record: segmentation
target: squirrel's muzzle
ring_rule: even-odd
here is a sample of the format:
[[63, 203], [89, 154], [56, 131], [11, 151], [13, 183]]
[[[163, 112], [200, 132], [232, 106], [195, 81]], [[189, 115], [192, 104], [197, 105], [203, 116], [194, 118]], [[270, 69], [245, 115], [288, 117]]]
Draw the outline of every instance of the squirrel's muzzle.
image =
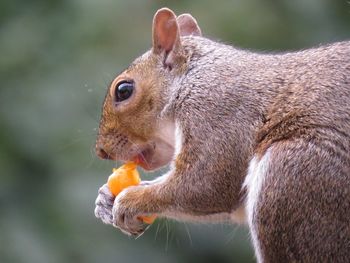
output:
[[97, 156], [98, 156], [102, 159], [107, 159], [112, 160], [114, 159], [112, 155], [106, 152], [101, 145], [96, 145], [95, 151]]

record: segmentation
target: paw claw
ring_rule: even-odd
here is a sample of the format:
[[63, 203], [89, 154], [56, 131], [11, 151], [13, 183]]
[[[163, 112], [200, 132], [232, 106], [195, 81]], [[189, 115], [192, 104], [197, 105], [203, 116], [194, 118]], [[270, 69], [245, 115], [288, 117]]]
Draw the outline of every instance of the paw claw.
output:
[[113, 225], [118, 228], [124, 233], [136, 237], [140, 236], [145, 230], [147, 225], [144, 224], [142, 220], [139, 219], [139, 213], [137, 208], [133, 207], [134, 201], [129, 197], [132, 197], [128, 191], [134, 191], [137, 189], [127, 189], [120, 193], [116, 199], [115, 199], [113, 208], [112, 212], [113, 216]]

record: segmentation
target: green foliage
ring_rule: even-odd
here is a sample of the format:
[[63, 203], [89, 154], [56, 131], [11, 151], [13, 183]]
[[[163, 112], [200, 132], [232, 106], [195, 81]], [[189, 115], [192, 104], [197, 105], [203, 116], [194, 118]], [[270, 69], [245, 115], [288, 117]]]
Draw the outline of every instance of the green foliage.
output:
[[136, 57], [151, 46], [151, 22], [155, 10], [164, 6], [174, 9], [177, 14], [188, 12], [196, 17], [205, 35], [240, 47], [265, 51], [276, 51], [302, 48], [343, 39], [350, 38], [350, 6], [346, 0], [290, 0], [180, 1], [113, 1], [109, 0], [93, 1], [46, 1], [42, 0], [30, 1], [13, 0], [0, 2], [0, 75], [1, 79], [0, 96], [0, 165], [1, 169], [0, 184], [0, 262], [36, 263], [41, 262], [147, 262], [250, 262], [254, 261], [246, 228], [226, 225], [208, 226], [178, 223], [164, 220], [156, 223], [138, 240], [129, 239], [113, 228], [102, 224], [93, 214], [97, 190], [106, 180], [114, 163], [99, 160], [94, 154], [94, 143], [103, 98], [109, 82]]

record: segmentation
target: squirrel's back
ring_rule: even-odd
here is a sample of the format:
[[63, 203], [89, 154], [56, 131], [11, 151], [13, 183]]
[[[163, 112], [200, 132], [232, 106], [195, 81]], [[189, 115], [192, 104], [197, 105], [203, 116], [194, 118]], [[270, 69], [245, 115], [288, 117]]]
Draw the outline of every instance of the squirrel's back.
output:
[[[200, 37], [184, 37], [183, 42], [184, 46], [192, 55], [188, 70], [182, 80], [177, 96], [180, 107], [187, 107], [190, 111], [193, 107], [185, 104], [196, 103], [195, 110], [210, 119], [210, 116], [221, 116], [223, 120], [226, 117], [231, 119], [237, 117], [232, 115], [240, 112], [250, 119], [262, 111], [267, 113], [260, 117], [262, 124], [257, 135], [257, 143], [261, 144], [260, 150], [264, 150], [275, 141], [285, 139], [294, 136], [310, 136], [309, 132], [328, 128], [342, 136], [350, 136], [350, 42], [341, 42], [301, 51], [279, 54], [268, 54], [256, 53], [239, 49]], [[241, 115], [240, 119], [244, 121], [245, 117]], [[242, 107], [240, 111], [236, 110]]]

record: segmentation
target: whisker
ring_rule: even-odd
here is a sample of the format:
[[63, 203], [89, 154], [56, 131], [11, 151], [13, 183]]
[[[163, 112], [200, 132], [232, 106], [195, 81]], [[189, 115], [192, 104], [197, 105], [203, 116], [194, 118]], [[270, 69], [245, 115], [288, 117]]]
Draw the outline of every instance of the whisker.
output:
[[234, 226], [231, 232], [230, 234], [229, 232], [229, 235], [225, 243], [225, 245], [227, 245], [235, 238], [237, 231], [239, 227], [238, 226]]
[[95, 146], [93, 145], [91, 145], [90, 150], [90, 154], [92, 159], [95, 159], [96, 157], [95, 150]]
[[166, 227], [166, 244], [165, 249], [166, 253], [168, 251], [169, 243], [169, 229], [168, 220], [165, 221]]
[[87, 168], [87, 169], [91, 167], [94, 163], [96, 160], [96, 158], [94, 157], [92, 157], [88, 164], [87, 164], [85, 168]]
[[185, 229], [190, 242], [190, 246], [193, 247], [193, 244], [190, 232], [186, 223], [184, 222]]
[[158, 222], [157, 227], [154, 240], [156, 241], [157, 239], [158, 234], [160, 227], [160, 222], [159, 224]]
[[57, 149], [58, 153], [59, 152], [66, 150], [66, 149], [75, 145], [79, 143], [84, 140], [94, 138], [95, 134], [88, 134], [84, 136], [80, 136], [77, 138], [75, 138], [71, 140]]

